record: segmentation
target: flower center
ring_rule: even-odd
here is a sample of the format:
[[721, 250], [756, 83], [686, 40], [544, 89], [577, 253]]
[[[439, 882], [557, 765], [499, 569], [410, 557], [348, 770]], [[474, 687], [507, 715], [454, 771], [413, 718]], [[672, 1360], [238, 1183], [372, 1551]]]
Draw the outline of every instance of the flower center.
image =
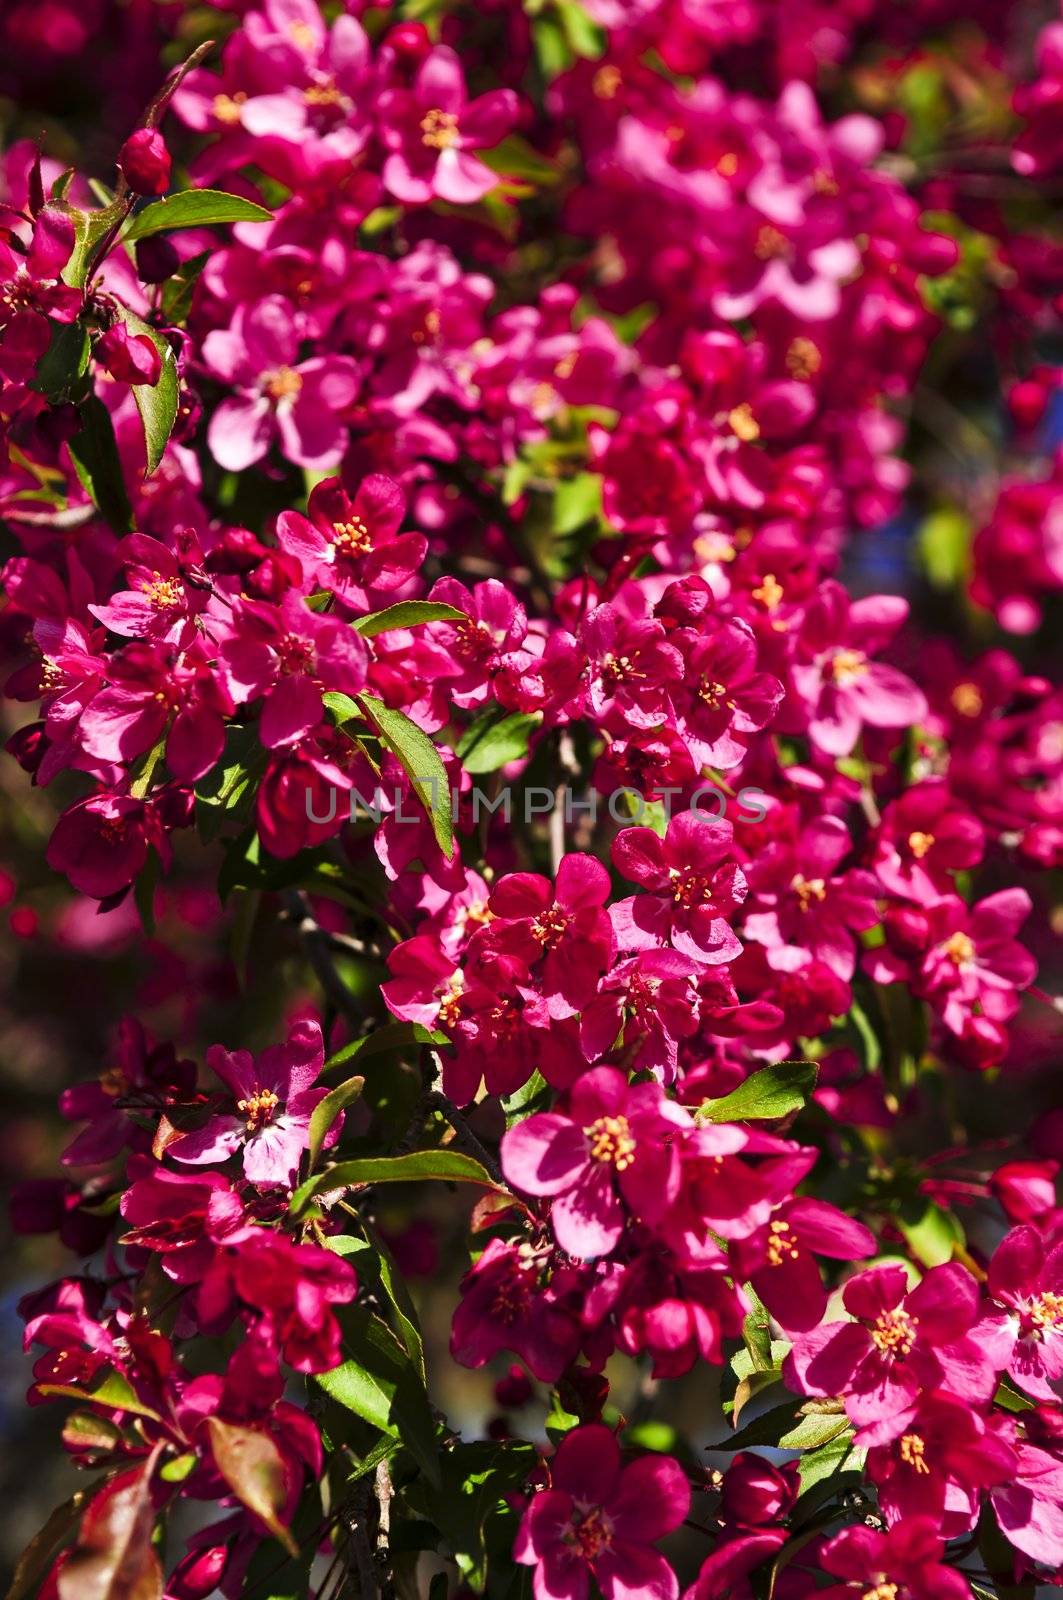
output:
[[142, 586], [152, 605], [161, 610], [174, 608], [183, 602], [183, 590], [180, 581], [175, 578], [163, 579], [159, 571], [153, 571], [151, 580]]
[[216, 120], [228, 126], [236, 125], [240, 120], [242, 107], [248, 97], [246, 92], [238, 91], [232, 96], [222, 93], [215, 96], [212, 105], [212, 111]]
[[759, 260], [766, 261], [787, 255], [790, 249], [786, 238], [778, 228], [771, 224], [765, 224], [758, 231], [753, 250]]
[[822, 365], [822, 355], [813, 341], [805, 336], [797, 336], [791, 342], [787, 350], [785, 360], [787, 368], [792, 377], [799, 380], [807, 380], [818, 372]]
[[618, 1172], [624, 1172], [635, 1160], [636, 1142], [631, 1134], [628, 1120], [623, 1116], [607, 1116], [598, 1119], [583, 1131], [590, 1141], [590, 1156], [592, 1160], [614, 1165]]
[[279, 662], [282, 675], [288, 676], [312, 673], [316, 663], [314, 646], [311, 642], [287, 633], [274, 646]]
[[866, 654], [859, 650], [844, 648], [834, 654], [830, 664], [830, 672], [836, 683], [844, 685], [851, 682], [867, 673], [868, 665]]
[[44, 655], [41, 662], [41, 693], [57, 689], [64, 682], [64, 674], [58, 663], [51, 656]]
[[615, 64], [606, 64], [596, 71], [592, 80], [592, 89], [597, 98], [610, 99], [615, 97], [623, 80], [621, 71]]
[[863, 1593], [861, 1600], [896, 1600], [899, 1592], [899, 1585], [886, 1581], [881, 1581]]
[[531, 929], [532, 935], [544, 950], [556, 948], [563, 937], [570, 919], [569, 914], [556, 903], [552, 907], [542, 913], [533, 921]]
[[956, 711], [963, 716], [971, 718], [977, 717], [982, 711], [984, 704], [983, 695], [975, 683], [965, 682], [957, 685], [953, 690], [950, 697], [951, 703]]
[[608, 651], [602, 658], [600, 668], [601, 677], [604, 683], [614, 685], [625, 680], [645, 676], [636, 668], [637, 654], [632, 656], [624, 655], [617, 656]]
[[760, 428], [755, 418], [752, 408], [747, 402], [743, 402], [730, 411], [727, 418], [728, 423], [733, 433], [743, 442], [755, 442], [760, 436]]
[[344, 522], [333, 524], [333, 545], [340, 554], [349, 558], [359, 557], [368, 554], [372, 547], [372, 539], [367, 525], [363, 519], [356, 515]]
[[123, 1069], [118, 1066], [112, 1066], [105, 1069], [99, 1076], [99, 1084], [104, 1094], [111, 1098], [116, 1098], [124, 1094], [129, 1089], [129, 1081]]
[[290, 366], [283, 365], [265, 375], [264, 390], [274, 403], [293, 398], [300, 392], [303, 382], [302, 376]]
[[770, 1267], [780, 1267], [787, 1258], [794, 1261], [799, 1260], [800, 1250], [796, 1237], [786, 1221], [779, 1219], [769, 1223], [769, 1236], [767, 1246], [767, 1262]]
[[871, 1340], [883, 1355], [907, 1356], [912, 1349], [917, 1321], [902, 1307], [880, 1313], [871, 1332]]
[[976, 952], [974, 943], [970, 936], [961, 930], [957, 930], [941, 946], [943, 954], [957, 966], [966, 966], [972, 964]]
[[[710, 709], [714, 710], [719, 709], [726, 695], [726, 686], [704, 674], [699, 680], [697, 691], [698, 698]], [[731, 707], [731, 702], [726, 703]]]
[[908, 847], [912, 855], [921, 860], [926, 856], [935, 843], [935, 839], [932, 834], [918, 830], [911, 832], [908, 838]]
[[917, 1475], [929, 1475], [930, 1468], [925, 1458], [925, 1442], [921, 1436], [914, 1433], [902, 1435], [900, 1442], [900, 1453], [901, 1461], [912, 1468]]
[[1040, 1334], [1057, 1329], [1063, 1324], [1063, 1295], [1052, 1291], [1045, 1291], [1030, 1301], [1028, 1309], [1028, 1317], [1032, 1328]]
[[245, 1115], [247, 1132], [252, 1133], [256, 1132], [270, 1123], [279, 1104], [279, 1097], [271, 1090], [257, 1089], [250, 1097], [237, 1101], [237, 1110]]
[[491, 631], [485, 623], [467, 619], [457, 624], [456, 629], [455, 651], [460, 658], [474, 660], [486, 660], [495, 653], [495, 641]]
[[807, 913], [814, 902], [823, 902], [826, 897], [826, 884], [824, 879], [820, 878], [806, 879], [802, 874], [798, 873], [793, 878], [790, 886], [797, 898], [800, 910]]
[[709, 886], [705, 877], [690, 869], [683, 870], [674, 867], [669, 869], [669, 878], [671, 883], [673, 900], [676, 904], [688, 909], [705, 901], [709, 896]]
[[455, 1025], [460, 1014], [462, 996], [465, 984], [463, 974], [456, 970], [438, 992], [440, 996], [439, 1021], [447, 1026]]
[[430, 108], [421, 122], [422, 141], [425, 146], [441, 151], [452, 148], [459, 143], [458, 118], [455, 113], [436, 108]]
[[761, 585], [751, 591], [751, 597], [768, 611], [776, 609], [783, 597], [784, 591], [783, 587], [772, 573], [768, 573], [764, 577]]
[[581, 1558], [591, 1563], [612, 1544], [613, 1530], [611, 1522], [600, 1507], [592, 1507], [577, 1512], [566, 1535], [566, 1541], [574, 1546]]
[[314, 107], [325, 107], [339, 105], [342, 100], [342, 93], [334, 81], [329, 81], [320, 84], [312, 85], [303, 91], [303, 98], [306, 105]]

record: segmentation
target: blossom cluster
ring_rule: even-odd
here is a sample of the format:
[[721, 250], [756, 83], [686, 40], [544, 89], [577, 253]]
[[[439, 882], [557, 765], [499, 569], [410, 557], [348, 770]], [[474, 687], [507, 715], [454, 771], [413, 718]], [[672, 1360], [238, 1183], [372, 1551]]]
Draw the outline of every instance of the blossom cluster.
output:
[[[1050, 999], [1037, 985], [1051, 870], [1063, 864], [1063, 701], [1035, 660], [992, 634], [1036, 635], [1063, 586], [1063, 489], [1051, 433], [1062, 272], [1037, 184], [1060, 166], [1060, 26], [1049, 23], [1014, 95], [1003, 73], [1020, 7], [995, 7], [977, 47], [961, 32], [969, 7], [674, 0], [411, 6], [244, 0], [153, 91], [106, 184], [17, 139], [0, 165], [0, 499], [9, 752], [45, 803], [48, 867], [105, 922], [135, 906], [150, 930], [158, 885], [205, 861], [222, 901], [286, 933], [323, 995], [290, 994], [284, 1036], [247, 1050], [238, 1025], [191, 1061], [126, 1017], [107, 1065], [63, 1092], [64, 1176], [21, 1186], [13, 1210], [21, 1234], [56, 1232], [84, 1268], [24, 1297], [32, 1402], [77, 1401], [62, 1438], [76, 1464], [105, 1470], [21, 1580], [49, 1600], [232, 1600], [255, 1593], [438, 1592], [418, 1553], [495, 1600], [525, 1567], [537, 1600], [713, 1600], [845, 1590], [878, 1600], [965, 1600], [974, 1549], [995, 1591], [1028, 1594], [1063, 1571], [1063, 1215], [1056, 1198], [1063, 1128], [1009, 1123]], [[448, 1342], [456, 1365], [497, 1371], [489, 1438], [473, 1442], [435, 1406], [417, 1307], [376, 1215], [379, 1192], [416, 1182], [475, 1194]], [[881, 529], [938, 495], [919, 532], [928, 588], [953, 586], [978, 621], [957, 646], [873, 568]], [[712, 1368], [732, 1430], [723, 1441], [646, 1428], [642, 1399]], [[980, 336], [998, 368], [1004, 448], [933, 385], [952, 361], [962, 396]], [[969, 1151], [957, 1096], [1007, 1101], [1004, 1132]], [[549, 820], [497, 811], [504, 790], [554, 794]], [[937, 458], [990, 451], [995, 469], [959, 483]], [[178, 3], [152, 25], [192, 37], [199, 10]], [[384, 796], [367, 824], [335, 796]], [[159, 1529], [188, 1526], [195, 1530], [162, 1561]], [[586, 795], [627, 795], [628, 815], [587, 805]], [[954, 27], [962, 71], [935, 40]]]

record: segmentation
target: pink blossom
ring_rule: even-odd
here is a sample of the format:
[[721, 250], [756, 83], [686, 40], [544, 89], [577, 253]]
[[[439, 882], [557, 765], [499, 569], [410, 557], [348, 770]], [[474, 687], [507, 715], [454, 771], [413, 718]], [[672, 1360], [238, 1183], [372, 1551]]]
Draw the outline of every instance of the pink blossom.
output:
[[517, 96], [510, 90], [495, 90], [468, 102], [460, 60], [448, 46], [437, 46], [423, 60], [411, 90], [388, 90], [380, 97], [379, 108], [385, 145], [391, 151], [382, 168], [383, 179], [393, 196], [407, 204], [423, 204], [436, 197], [457, 205], [475, 203], [497, 185], [496, 175], [469, 151], [496, 146], [514, 124], [518, 109]]
[[516, 1562], [534, 1567], [533, 1590], [537, 1600], [584, 1600], [592, 1577], [607, 1600], [617, 1600], [636, 1589], [656, 1600], [675, 1600], [679, 1586], [669, 1563], [651, 1547], [683, 1522], [689, 1508], [690, 1488], [678, 1463], [666, 1456], [645, 1456], [624, 1466], [616, 1436], [602, 1425], [591, 1425], [567, 1433], [550, 1465], [551, 1487], [535, 1495], [527, 1509], [513, 1550]]
[[[268, 1048], [256, 1058], [244, 1049], [230, 1052], [220, 1045], [211, 1046], [206, 1062], [225, 1085], [234, 1104], [210, 1116], [204, 1127], [185, 1133], [167, 1148], [176, 1160], [197, 1164], [223, 1162], [239, 1151], [246, 1176], [254, 1183], [292, 1185], [308, 1142], [311, 1113], [328, 1091], [314, 1086], [325, 1061], [320, 1025], [310, 1021], [295, 1023], [285, 1044]], [[334, 1123], [329, 1135], [334, 1143], [339, 1127]]]

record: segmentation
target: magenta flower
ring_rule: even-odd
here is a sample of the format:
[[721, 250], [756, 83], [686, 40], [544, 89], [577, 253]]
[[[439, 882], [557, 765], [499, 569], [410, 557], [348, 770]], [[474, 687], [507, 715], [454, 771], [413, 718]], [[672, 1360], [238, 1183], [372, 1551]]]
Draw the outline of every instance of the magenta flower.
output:
[[513, 873], [501, 878], [490, 895], [489, 908], [493, 918], [481, 938], [486, 947], [519, 957], [533, 971], [542, 963], [541, 982], [551, 1015], [559, 1020], [579, 1010], [595, 993], [598, 979], [609, 967], [613, 949], [612, 927], [605, 905], [611, 891], [608, 870], [592, 856], [572, 852], [561, 861], [555, 885], [535, 873]]
[[860, 1445], [882, 1444], [903, 1430], [921, 1391], [942, 1388], [978, 1407], [989, 1402], [996, 1387], [998, 1368], [975, 1327], [979, 1314], [978, 1285], [965, 1268], [955, 1262], [932, 1268], [909, 1294], [906, 1270], [901, 1265], [876, 1268], [853, 1276], [844, 1287], [843, 1302], [853, 1321], [829, 1322], [797, 1335], [783, 1372], [788, 1385], [804, 1395], [843, 1397], [849, 1417], [861, 1428]]
[[299, 362], [300, 335], [295, 313], [289, 302], [279, 295], [269, 295], [235, 311], [231, 327], [211, 331], [203, 341], [202, 355], [210, 374], [238, 390], [235, 396], [224, 399], [214, 412], [207, 432], [210, 451], [221, 466], [230, 471], [241, 471], [262, 459], [277, 438], [286, 457], [299, 466], [321, 469], [337, 462], [348, 440], [343, 415], [355, 401], [361, 384], [357, 364], [346, 355], [324, 354]]
[[153, 1044], [137, 1019], [126, 1016], [117, 1027], [111, 1061], [96, 1080], [77, 1084], [63, 1091], [60, 1101], [61, 1114], [70, 1121], [86, 1121], [87, 1125], [63, 1152], [63, 1164], [74, 1166], [107, 1162], [127, 1145], [146, 1147], [146, 1142], [133, 1117], [138, 1113], [150, 1113], [191, 1096], [195, 1085], [195, 1065], [189, 1060], [178, 1060], [172, 1044]]
[[386, 593], [400, 586], [419, 568], [428, 544], [420, 533], [397, 533], [405, 512], [405, 499], [397, 482], [379, 473], [368, 476], [351, 498], [336, 477], [318, 483], [309, 497], [307, 516], [284, 511], [278, 519], [278, 538], [283, 548], [301, 560], [305, 581], [328, 587], [349, 605], [366, 608], [368, 592]]
[[637, 1044], [631, 1067], [653, 1071], [665, 1084], [675, 1080], [678, 1063], [678, 1040], [695, 1035], [700, 1023], [696, 979], [702, 968], [689, 957], [668, 949], [642, 950], [628, 960], [616, 963], [598, 985], [598, 993], [581, 1008], [580, 1043], [588, 1062], [604, 1056], [615, 1046], [622, 1029], [625, 1052]]
[[683, 679], [683, 659], [678, 649], [667, 641], [662, 623], [650, 618], [626, 616], [617, 606], [607, 604], [596, 607], [580, 629], [580, 641], [588, 658], [590, 670], [588, 690], [589, 705], [599, 718], [614, 714], [624, 727], [657, 728], [671, 712], [671, 692]]
[[577, 1355], [581, 1336], [578, 1310], [569, 1305], [565, 1289], [566, 1269], [545, 1275], [548, 1252], [540, 1252], [494, 1237], [462, 1280], [460, 1301], [453, 1318], [450, 1342], [451, 1353], [460, 1364], [474, 1368], [481, 1367], [505, 1349], [519, 1355], [535, 1378], [554, 1384]]
[[[255, 1058], [247, 1050], [227, 1051], [221, 1044], [210, 1047], [206, 1062], [231, 1092], [232, 1107], [212, 1116], [202, 1128], [186, 1133], [168, 1146], [168, 1153], [180, 1161], [195, 1164], [221, 1162], [241, 1151], [244, 1173], [253, 1183], [290, 1185], [294, 1181], [302, 1154], [308, 1145], [310, 1116], [328, 1090], [313, 1087], [325, 1061], [320, 1027], [316, 1021], [295, 1022], [284, 1045], [270, 1047]], [[333, 1143], [340, 1130], [334, 1123], [329, 1136]]]
[[690, 1489], [685, 1475], [672, 1457], [647, 1455], [624, 1466], [616, 1436], [600, 1423], [575, 1429], [565, 1436], [550, 1464], [551, 1488], [534, 1495], [525, 1513], [513, 1550], [516, 1562], [535, 1567], [533, 1591], [537, 1600], [586, 1600], [592, 1577], [606, 1600], [625, 1600], [634, 1593], [652, 1600], [676, 1600], [679, 1585], [670, 1564], [651, 1546], [683, 1523], [690, 1506]]
[[800, 656], [792, 669], [794, 688], [808, 718], [808, 734], [814, 745], [830, 757], [850, 755], [864, 727], [900, 729], [925, 721], [928, 709], [924, 695], [909, 678], [894, 668], [870, 659], [890, 640], [907, 616], [907, 602], [895, 596], [875, 596], [851, 602], [841, 585], [832, 580], [822, 583], [807, 610], [799, 642]]
[[985, 829], [975, 816], [952, 795], [944, 781], [934, 780], [913, 786], [885, 809], [876, 837], [872, 864], [877, 878], [890, 893], [926, 905], [955, 890], [955, 873], [975, 867], [984, 855]]
[[164, 837], [155, 809], [129, 796], [103, 792], [74, 803], [60, 817], [47, 847], [47, 862], [55, 870], [64, 874], [80, 892], [102, 901], [130, 886], [146, 862], [149, 843], [165, 849]]
[[746, 897], [746, 879], [733, 854], [733, 828], [728, 822], [684, 812], [672, 818], [663, 839], [650, 828], [629, 828], [618, 834], [613, 846], [613, 859], [619, 871], [647, 892], [613, 904], [611, 913], [619, 944], [623, 950], [648, 949], [669, 945], [702, 964], [715, 965], [736, 959], [742, 948], [726, 919]]
[[873, 927], [881, 920], [875, 897], [881, 892], [877, 880], [868, 872], [856, 869], [838, 874], [837, 867], [853, 848], [849, 830], [839, 818], [823, 816], [808, 824], [794, 844], [771, 844], [756, 854], [746, 870], [752, 895], [742, 929], [745, 936], [767, 947], [769, 963], [786, 968], [791, 949], [807, 950], [847, 982], [855, 972], [857, 951], [854, 933]]
[[620, 1239], [628, 1212], [650, 1223], [662, 1217], [678, 1193], [680, 1178], [678, 1139], [694, 1125], [687, 1112], [666, 1098], [656, 1082], [629, 1086], [623, 1073], [607, 1065], [588, 1072], [570, 1089], [567, 1112], [537, 1113], [509, 1130], [502, 1141], [502, 1166], [508, 1181], [525, 1193], [552, 1197], [551, 1223], [559, 1244], [571, 1255], [584, 1260], [608, 1253]]
[[1059, 1400], [1053, 1385], [1063, 1378], [1063, 1241], [1049, 1246], [1035, 1227], [1024, 1225], [1011, 1230], [997, 1248], [989, 1264], [988, 1287], [992, 1300], [1005, 1309], [1005, 1316], [995, 1321], [994, 1353], [1000, 1365], [1025, 1392], [1043, 1401]]
[[311, 612], [300, 597], [289, 590], [278, 607], [255, 601], [236, 602], [232, 613], [233, 635], [220, 648], [221, 671], [231, 696], [239, 703], [265, 697], [260, 720], [261, 741], [270, 748], [295, 742], [320, 723], [323, 716], [322, 691], [333, 690], [353, 695], [365, 688], [369, 657], [367, 645], [357, 631], [337, 618]]
[[769, 1221], [735, 1244], [737, 1271], [750, 1279], [756, 1292], [783, 1328], [793, 1334], [811, 1330], [821, 1321], [828, 1301], [813, 1252], [835, 1259], [854, 1260], [875, 1254], [876, 1239], [867, 1226], [824, 1201], [799, 1197], [778, 1208]]
[[692, 637], [685, 651], [684, 687], [690, 686], [679, 700], [681, 707], [677, 725], [697, 765], [728, 771], [739, 765], [746, 755], [747, 743], [741, 738], [762, 731], [772, 719], [785, 693], [781, 682], [770, 674], [757, 670], [757, 648], [751, 632], [737, 622], [728, 622]]
[[1016, 1461], [1015, 1449], [991, 1433], [985, 1421], [965, 1402], [940, 1392], [923, 1397], [899, 1436], [868, 1451], [867, 1472], [878, 1491], [879, 1504], [890, 1525], [921, 1516], [929, 1516], [944, 1538], [951, 1539], [969, 1531], [977, 1518], [982, 1491], [992, 1485], [1006, 1483], [1013, 1474]]
[[424, 58], [411, 90], [386, 90], [378, 104], [383, 141], [390, 152], [382, 168], [383, 181], [392, 194], [405, 204], [425, 204], [435, 197], [458, 205], [475, 203], [498, 184], [498, 176], [468, 152], [497, 145], [517, 121], [518, 102], [513, 90], [497, 89], [468, 102], [460, 60], [448, 46], [437, 46]]
[[878, 1593], [895, 1592], [916, 1600], [970, 1600], [971, 1591], [962, 1573], [943, 1562], [944, 1544], [934, 1519], [914, 1514], [903, 1522], [884, 1531], [859, 1524], [846, 1528], [823, 1546], [819, 1556], [821, 1569], [839, 1581], [815, 1592], [825, 1600], [863, 1600], [869, 1590]]
[[[86, 609], [112, 632], [124, 637], [150, 639], [187, 647], [195, 633], [195, 621], [206, 609], [209, 599], [207, 588], [187, 582], [187, 564], [165, 544], [145, 534], [134, 534], [123, 540], [119, 548], [129, 588], [116, 590], [105, 604], [90, 604]], [[199, 552], [193, 547], [193, 557]]]
[[15, 251], [5, 239], [0, 238], [0, 329], [28, 314], [37, 318], [49, 318], [61, 323], [72, 323], [76, 318], [84, 301], [82, 292], [63, 283], [61, 275], [75, 245], [74, 219], [50, 204], [44, 206], [36, 217], [28, 252]]

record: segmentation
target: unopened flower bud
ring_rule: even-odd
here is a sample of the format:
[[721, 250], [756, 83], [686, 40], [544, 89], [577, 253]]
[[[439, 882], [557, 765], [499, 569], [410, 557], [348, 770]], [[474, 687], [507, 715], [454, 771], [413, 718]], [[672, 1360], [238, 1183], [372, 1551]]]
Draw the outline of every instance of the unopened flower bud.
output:
[[140, 195], [162, 195], [170, 184], [171, 158], [162, 135], [157, 129], [142, 128], [135, 131], [126, 141], [119, 152], [118, 165], [131, 189]]

